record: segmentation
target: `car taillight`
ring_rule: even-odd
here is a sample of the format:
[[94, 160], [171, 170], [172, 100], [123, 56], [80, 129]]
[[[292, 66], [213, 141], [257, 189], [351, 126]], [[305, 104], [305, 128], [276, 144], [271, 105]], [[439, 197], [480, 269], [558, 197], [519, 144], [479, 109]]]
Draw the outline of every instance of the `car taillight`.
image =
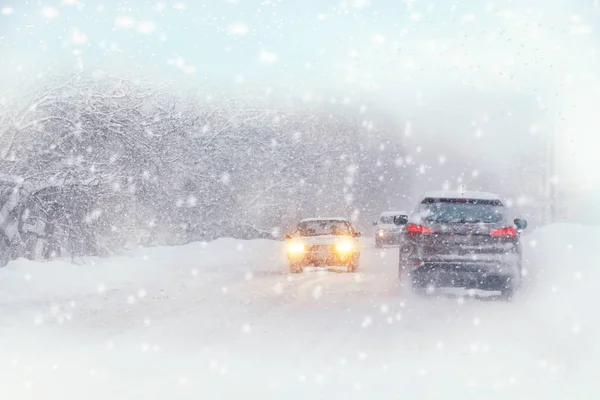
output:
[[413, 234], [428, 234], [433, 232], [431, 229], [426, 227], [414, 224], [408, 224], [406, 229], [408, 233]]
[[494, 237], [514, 237], [518, 234], [516, 228], [512, 227], [508, 227], [504, 228], [496, 229], [489, 234]]

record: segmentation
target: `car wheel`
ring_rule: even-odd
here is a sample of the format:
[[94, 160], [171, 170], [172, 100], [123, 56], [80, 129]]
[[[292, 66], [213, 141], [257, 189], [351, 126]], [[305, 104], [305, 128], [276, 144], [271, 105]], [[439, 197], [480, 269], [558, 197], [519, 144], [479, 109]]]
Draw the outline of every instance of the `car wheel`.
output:
[[[419, 294], [426, 294], [427, 285], [426, 282], [410, 273], [408, 275], [408, 280], [410, 284], [410, 286], [413, 292]], [[402, 271], [398, 272], [402, 274]]]
[[289, 268], [289, 272], [293, 274], [303, 273], [303, 266], [299, 264], [294, 263], [290, 263]]
[[356, 272], [358, 267], [359, 266], [355, 263], [352, 263], [347, 266], [347, 272], [352, 273]]
[[381, 242], [381, 241], [376, 239], [375, 242], [375, 247], [378, 248], [382, 248], [383, 246]]
[[421, 296], [428, 296], [429, 294], [427, 285], [422, 285], [421, 283], [417, 283], [413, 281], [411, 281], [411, 289], [414, 294]]
[[500, 299], [503, 300], [507, 300], [505, 301], [511, 300], [514, 296], [516, 289], [514, 283], [512, 279], [508, 279], [504, 286], [502, 287], [500, 291], [501, 291]]

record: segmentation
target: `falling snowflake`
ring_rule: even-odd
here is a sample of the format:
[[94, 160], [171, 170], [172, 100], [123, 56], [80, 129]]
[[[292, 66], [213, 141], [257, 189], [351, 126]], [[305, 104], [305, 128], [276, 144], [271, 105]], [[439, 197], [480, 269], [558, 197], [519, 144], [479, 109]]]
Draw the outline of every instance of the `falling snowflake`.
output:
[[228, 26], [228, 31], [231, 35], [242, 36], [246, 35], [247, 34], [249, 30], [247, 25], [243, 23], [239, 22], [235, 22], [237, 23], [233, 23]]
[[126, 29], [133, 28], [135, 25], [135, 20], [129, 17], [123, 16], [121, 16], [116, 18], [114, 23], [116, 27]]
[[283, 284], [280, 282], [279, 282], [274, 285], [273, 290], [275, 294], [279, 295], [283, 293]]
[[41, 11], [44, 18], [49, 19], [53, 19], [58, 17], [59, 15], [59, 10], [53, 7], [43, 7]]
[[76, 45], [82, 45], [86, 43], [87, 41], [87, 36], [76, 28], [74, 28], [71, 34], [71, 42]]
[[386, 39], [384, 35], [378, 34], [377, 34], [373, 36], [373, 43], [377, 45], [381, 45], [381, 44], [385, 43]]
[[367, 0], [353, 0], [351, 4], [351, 7], [360, 9], [368, 7], [370, 4], [371, 3]]
[[259, 59], [261, 63], [268, 64], [272, 64], [276, 62], [278, 58], [276, 54], [272, 52], [264, 50], [262, 50], [259, 55]]
[[365, 317], [361, 325], [364, 328], [366, 328], [371, 325], [372, 321], [372, 320], [370, 316], [366, 316], [368, 317]]
[[141, 21], [137, 23], [137, 31], [143, 34], [148, 34], [152, 33], [156, 29], [155, 24], [151, 21]]
[[12, 15], [14, 13], [14, 9], [10, 7], [3, 7], [1, 11], [1, 14], [7, 16]]
[[321, 298], [323, 290], [322, 286], [318, 285], [313, 289], [312, 294], [312, 295], [314, 299], [318, 299]]

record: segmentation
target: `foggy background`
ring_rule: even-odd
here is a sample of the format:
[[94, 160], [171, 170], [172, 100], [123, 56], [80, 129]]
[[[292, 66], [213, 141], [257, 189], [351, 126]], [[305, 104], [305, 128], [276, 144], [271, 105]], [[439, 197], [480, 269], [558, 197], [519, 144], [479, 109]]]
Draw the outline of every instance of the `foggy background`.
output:
[[600, 170], [597, 166], [598, 36], [599, 1], [395, 1], [252, 1], [248, 0], [176, 1], [53, 1], [42, 3], [0, 1], [0, 129], [3, 249], [31, 257], [60, 251], [81, 255], [102, 253], [137, 244], [170, 244], [225, 236], [262, 237], [278, 234], [298, 218], [320, 214], [350, 216], [370, 234], [369, 222], [385, 209], [412, 209], [422, 191], [459, 188], [494, 191], [505, 197], [515, 213], [528, 217], [533, 227], [549, 220], [600, 223]]

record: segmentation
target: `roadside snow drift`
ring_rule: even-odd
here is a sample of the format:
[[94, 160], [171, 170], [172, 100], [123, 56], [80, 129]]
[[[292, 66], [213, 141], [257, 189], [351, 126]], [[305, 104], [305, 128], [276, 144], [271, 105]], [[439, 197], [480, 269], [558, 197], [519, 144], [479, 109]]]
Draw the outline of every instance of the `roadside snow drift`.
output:
[[600, 228], [556, 224], [523, 237], [528, 280], [512, 302], [479, 300], [467, 296], [423, 298], [413, 295], [397, 278], [397, 248], [374, 249], [370, 240], [363, 241], [360, 273], [350, 274], [324, 270], [288, 276], [282, 243], [264, 240], [246, 241], [223, 239], [207, 244], [196, 243], [180, 247], [141, 249], [116, 258], [86, 260], [83, 266], [61, 261], [40, 264], [19, 259], [0, 271], [0, 397], [7, 399], [113, 399], [284, 398], [289, 399], [354, 398], [470, 399], [595, 398], [600, 391], [597, 377], [600, 371], [600, 320], [597, 316]]

